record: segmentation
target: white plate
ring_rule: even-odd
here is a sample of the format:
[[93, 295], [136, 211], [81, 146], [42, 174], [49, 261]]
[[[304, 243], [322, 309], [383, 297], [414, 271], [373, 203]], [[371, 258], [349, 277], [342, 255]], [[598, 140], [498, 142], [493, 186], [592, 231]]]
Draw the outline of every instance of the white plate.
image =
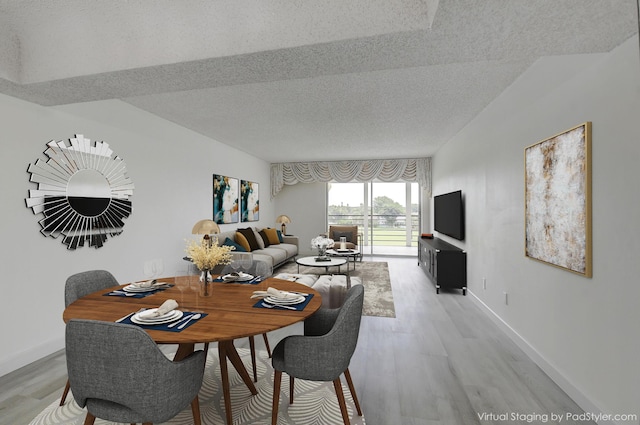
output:
[[299, 295], [294, 298], [278, 298], [276, 297], [268, 296], [264, 298], [265, 301], [271, 304], [280, 305], [291, 305], [298, 304], [305, 301], [305, 297], [301, 295]]
[[158, 309], [151, 309], [135, 314], [131, 317], [131, 321], [138, 324], [159, 324], [171, 322], [177, 320], [183, 316], [183, 312], [179, 310], [173, 310], [165, 315], [152, 318], [145, 318], [144, 315], [151, 313]]
[[149, 292], [158, 289], [158, 287], [151, 286], [149, 287], [140, 287], [129, 285], [126, 286], [121, 289], [127, 292]]
[[254, 276], [249, 274], [241, 273], [239, 273], [239, 276], [233, 276], [230, 274], [228, 274], [222, 277], [223, 280], [228, 282], [235, 281], [241, 282], [250, 280], [254, 278]]

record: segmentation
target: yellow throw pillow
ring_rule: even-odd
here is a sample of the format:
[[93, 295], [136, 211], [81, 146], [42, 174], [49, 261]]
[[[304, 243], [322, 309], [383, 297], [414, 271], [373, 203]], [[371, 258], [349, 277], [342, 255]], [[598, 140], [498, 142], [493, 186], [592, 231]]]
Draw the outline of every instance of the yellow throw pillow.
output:
[[265, 228], [267, 229], [263, 229], [266, 234], [269, 241], [270, 245], [275, 245], [280, 244], [280, 241], [277, 232], [277, 230], [273, 228]]
[[241, 233], [236, 231], [235, 236], [235, 242], [241, 245], [247, 252], [251, 252], [251, 248], [249, 243], [245, 236]]

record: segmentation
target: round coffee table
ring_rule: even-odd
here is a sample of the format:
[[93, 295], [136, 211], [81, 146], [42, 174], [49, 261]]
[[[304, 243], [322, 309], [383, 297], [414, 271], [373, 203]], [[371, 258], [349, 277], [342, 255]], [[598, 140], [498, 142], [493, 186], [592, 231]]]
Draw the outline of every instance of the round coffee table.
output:
[[298, 264], [298, 274], [300, 271], [300, 265], [311, 267], [325, 267], [325, 273], [328, 273], [328, 267], [338, 267], [338, 272], [340, 272], [340, 266], [346, 264], [348, 259], [342, 258], [329, 257], [328, 256], [329, 260], [317, 261], [315, 256], [309, 256], [296, 259], [296, 263]]

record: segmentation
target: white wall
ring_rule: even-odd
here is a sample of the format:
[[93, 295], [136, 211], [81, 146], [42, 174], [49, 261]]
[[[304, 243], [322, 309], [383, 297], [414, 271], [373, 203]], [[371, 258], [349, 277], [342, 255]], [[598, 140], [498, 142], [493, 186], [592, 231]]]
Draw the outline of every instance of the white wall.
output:
[[283, 214], [288, 215], [293, 222], [287, 226], [287, 233], [296, 235], [299, 239], [299, 250], [300, 256], [317, 254], [311, 247], [311, 239], [328, 230], [326, 214], [327, 210], [327, 206], [326, 183], [301, 184], [292, 185], [285, 185], [274, 199], [276, 214]]
[[[66, 278], [76, 272], [98, 268], [110, 270], [120, 282], [125, 282], [144, 278], [144, 262], [160, 258], [164, 263], [164, 275], [169, 277], [184, 266], [185, 239], [191, 237], [191, 228], [197, 220], [212, 217], [212, 173], [223, 174], [260, 183], [260, 222], [221, 225], [223, 231], [238, 227], [276, 225], [273, 207], [269, 194], [269, 164], [256, 158], [146, 113], [120, 101], [107, 101], [48, 108], [0, 95], [0, 115], [2, 119], [1, 141], [4, 152], [0, 161], [0, 183], [4, 200], [0, 206], [1, 257], [3, 274], [0, 286], [3, 307], [0, 311], [0, 337], [4, 348], [0, 353], [0, 376], [62, 348], [64, 344], [64, 326], [61, 318], [64, 307], [63, 291]], [[124, 159], [135, 188], [132, 199], [133, 213], [125, 222], [124, 233], [109, 238], [104, 246], [98, 249], [84, 247], [71, 252], [59, 239], [46, 238], [39, 233], [38, 219], [24, 203], [29, 190], [37, 187], [28, 181], [27, 165], [39, 158], [46, 159], [43, 153], [49, 140], [66, 140], [78, 132], [91, 139], [108, 142], [115, 153]]]
[[[471, 294], [552, 377], [588, 412], [614, 414], [640, 413], [640, 370], [637, 366], [640, 355], [639, 310], [640, 200], [638, 185], [640, 178], [640, 148], [638, 120], [640, 116], [640, 66], [638, 56], [638, 38], [634, 37], [608, 54], [543, 58], [538, 61], [494, 102], [436, 154], [433, 163], [434, 195], [461, 188], [466, 198], [466, 240], [462, 242], [446, 239], [468, 251], [468, 283]], [[524, 148], [586, 121], [593, 122], [593, 278], [588, 279], [524, 257]], [[505, 305], [503, 292], [509, 293], [509, 303]], [[482, 288], [482, 278], [487, 278], [487, 290]]]

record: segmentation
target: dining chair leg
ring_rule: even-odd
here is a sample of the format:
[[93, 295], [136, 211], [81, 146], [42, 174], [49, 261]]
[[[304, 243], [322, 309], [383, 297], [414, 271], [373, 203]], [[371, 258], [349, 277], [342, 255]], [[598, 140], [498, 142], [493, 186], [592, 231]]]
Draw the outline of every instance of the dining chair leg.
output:
[[343, 419], [344, 425], [350, 425], [350, 423], [346, 403], [342, 389], [340, 378], [338, 377], [333, 381], [334, 387], [338, 400], [341, 412]]
[[199, 402], [199, 398], [196, 394], [196, 397], [192, 400], [191, 405], [194, 423], [194, 425], [201, 425], [201, 416]]
[[84, 425], [93, 425], [96, 419], [96, 417], [92, 414], [88, 412], [85, 418]]
[[273, 393], [272, 414], [272, 418], [271, 425], [277, 425], [278, 412], [280, 393], [281, 380], [282, 376], [282, 372], [275, 369], [274, 374], [274, 386]]
[[64, 405], [67, 396], [70, 389], [70, 383], [68, 379], [67, 379], [66, 383], [60, 402], [60, 406]]
[[354, 401], [358, 415], [361, 416], [363, 415], [362, 412], [356, 393], [350, 373], [348, 368], [347, 368], [344, 373], [350, 392]]
[[272, 356], [272, 354], [267, 336], [267, 334], [266, 333], [262, 333], [264, 342], [268, 355], [269, 358], [273, 357]]
[[257, 382], [257, 371], [256, 360], [255, 345], [255, 341], [254, 336], [250, 336], [249, 339], [250, 350], [252, 365], [253, 376], [254, 382]]
[[290, 376], [290, 398], [290, 404], [293, 404], [294, 396], [294, 388], [295, 378], [292, 376]]

